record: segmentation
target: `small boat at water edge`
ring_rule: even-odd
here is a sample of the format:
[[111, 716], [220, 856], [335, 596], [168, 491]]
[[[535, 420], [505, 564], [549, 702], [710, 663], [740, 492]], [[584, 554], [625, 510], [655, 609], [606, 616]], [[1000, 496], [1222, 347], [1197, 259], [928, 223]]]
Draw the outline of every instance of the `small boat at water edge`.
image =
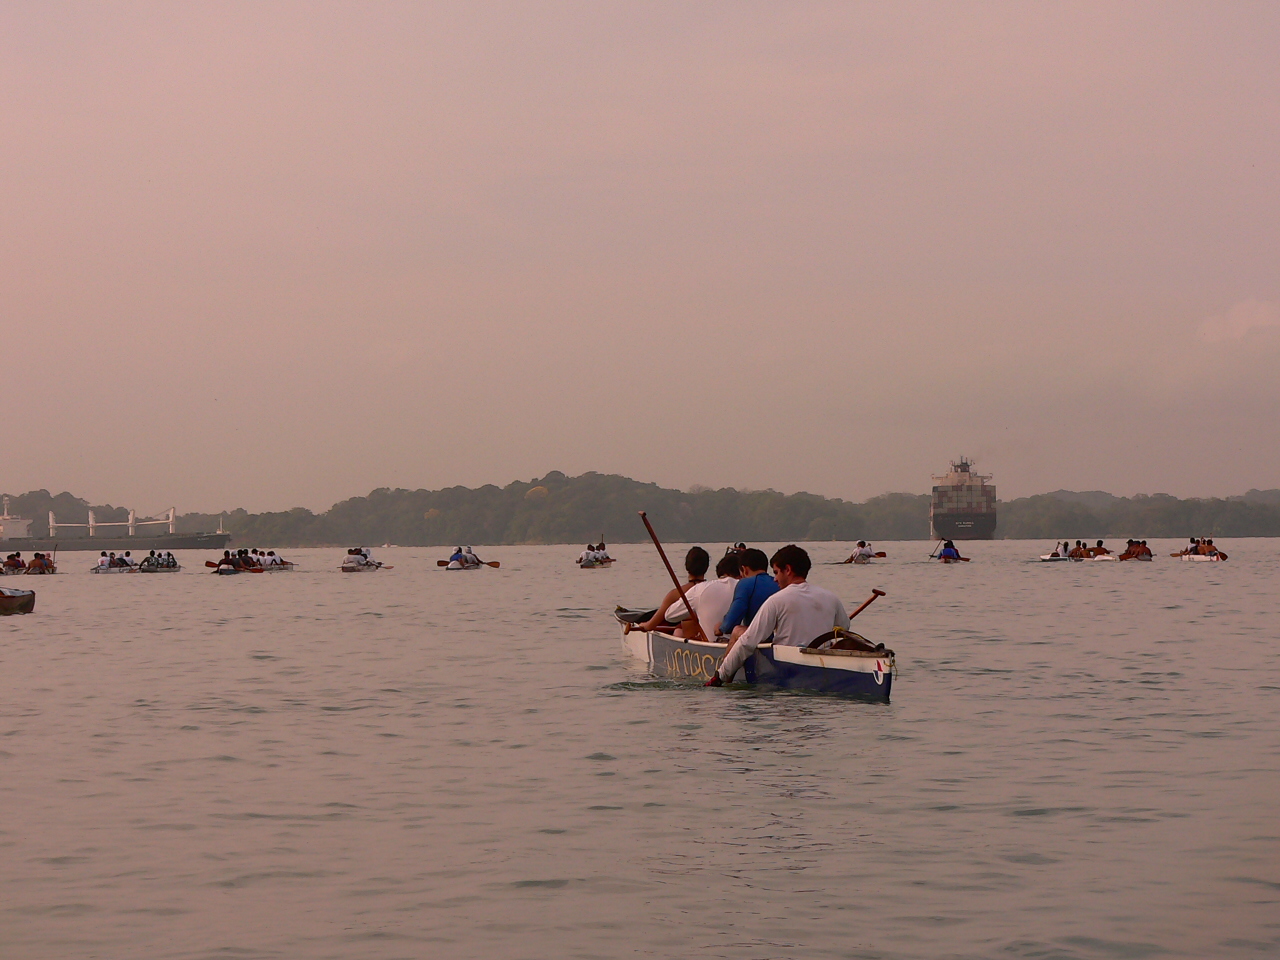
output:
[[[844, 635], [856, 645], [872, 649], [818, 649], [762, 643], [733, 678], [735, 682], [746, 682], [774, 688], [836, 694], [882, 702], [889, 702], [895, 663], [894, 652], [880, 646], [878, 650], [860, 635], [845, 630]], [[622, 643], [625, 650], [636, 659], [646, 663], [655, 677], [707, 681], [715, 673], [725, 654], [728, 644], [681, 639], [658, 631], [626, 630], [627, 625], [644, 622], [656, 611], [631, 611], [619, 606], [615, 611], [615, 618], [622, 628]]]
[[33, 612], [35, 604], [35, 591], [0, 587], [0, 615], [25, 614]]

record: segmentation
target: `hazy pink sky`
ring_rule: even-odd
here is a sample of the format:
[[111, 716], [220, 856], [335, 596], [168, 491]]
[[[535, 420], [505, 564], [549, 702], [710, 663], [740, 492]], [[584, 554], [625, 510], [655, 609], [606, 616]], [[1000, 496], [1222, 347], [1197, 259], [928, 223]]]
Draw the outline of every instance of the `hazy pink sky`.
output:
[[888, 490], [924, 491], [950, 458], [968, 453], [1007, 498], [1061, 487], [1208, 496], [1280, 485], [1280, 7], [1272, 3], [921, 4], [795, 3], [40, 3], [0, 6], [0, 301], [10, 433], [0, 488], [16, 493], [38, 486], [147, 510], [316, 507], [381, 486], [434, 487], [598, 470], [674, 485], [769, 487], [860, 499]]

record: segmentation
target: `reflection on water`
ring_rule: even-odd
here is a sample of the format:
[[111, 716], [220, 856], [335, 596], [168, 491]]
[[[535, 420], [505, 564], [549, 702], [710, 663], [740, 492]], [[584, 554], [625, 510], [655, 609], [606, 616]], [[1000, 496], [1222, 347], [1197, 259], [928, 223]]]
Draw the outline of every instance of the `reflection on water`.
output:
[[[746, 689], [714, 690], [650, 678], [623, 658], [609, 614], [615, 603], [652, 603], [665, 590], [664, 573], [644, 546], [616, 546], [614, 569], [579, 571], [572, 548], [490, 548], [504, 566], [461, 575], [437, 570], [435, 550], [379, 550], [396, 569], [354, 578], [336, 573], [341, 551], [299, 551], [300, 573], [222, 578], [206, 575], [193, 555], [180, 575], [41, 578], [36, 616], [0, 620], [0, 834], [4, 957], [731, 957], [1029, 957], [1267, 956], [1280, 952], [1280, 833], [1274, 825], [1280, 765], [1280, 669], [1275, 648], [1280, 541], [1234, 543], [1229, 564], [1031, 564], [1039, 543], [970, 544], [971, 565], [929, 564], [927, 544], [884, 544], [890, 560], [865, 567], [817, 566], [814, 577], [856, 605], [876, 586], [889, 593], [859, 618], [860, 631], [897, 649], [900, 671], [890, 706]], [[847, 557], [848, 545], [818, 544], [817, 559]]]

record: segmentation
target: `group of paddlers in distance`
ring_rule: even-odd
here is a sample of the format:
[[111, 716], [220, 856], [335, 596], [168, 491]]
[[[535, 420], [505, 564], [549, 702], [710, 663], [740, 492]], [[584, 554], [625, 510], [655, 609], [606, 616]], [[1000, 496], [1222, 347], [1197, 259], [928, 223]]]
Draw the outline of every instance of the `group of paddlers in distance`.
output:
[[615, 560], [609, 554], [605, 543], [602, 541], [598, 544], [588, 544], [575, 562], [581, 567], [587, 568], [612, 564]]
[[[1093, 547], [1077, 539], [1073, 547], [1068, 540], [1057, 543], [1049, 558], [1062, 558], [1074, 560], [1086, 560], [1112, 557], [1121, 561], [1129, 560], [1150, 561], [1154, 558], [1146, 540], [1127, 539], [1125, 550], [1117, 556], [1105, 545], [1104, 540], [1099, 539]], [[1211, 538], [1191, 538], [1188, 547], [1180, 551], [1170, 554], [1171, 557], [1200, 556], [1216, 557], [1223, 560], [1227, 559], [1226, 554], [1218, 550]]]
[[[1074, 548], [1067, 540], [1055, 545], [1055, 550], [1049, 556], [1081, 560], [1113, 556], [1113, 552], [1105, 546], [1104, 541], [1099, 539], [1093, 547], [1079, 540], [1075, 541]], [[1124, 552], [1117, 556], [1117, 560], [1151, 560], [1153, 555], [1145, 540], [1128, 539]]]
[[254, 547], [253, 549], [240, 549], [234, 552], [227, 550], [217, 562], [207, 561], [206, 566], [216, 569], [226, 567], [236, 570], [261, 570], [270, 567], [285, 567], [292, 566], [291, 562], [276, 554], [274, 550], [264, 552]]
[[0, 569], [5, 574], [50, 574], [56, 572], [56, 566], [53, 559], [40, 552], [35, 552], [30, 562], [24, 561], [20, 551], [8, 554]]
[[1216, 557], [1222, 560], [1227, 560], [1227, 555], [1218, 549], [1211, 538], [1199, 538], [1191, 537], [1187, 547], [1178, 552], [1169, 555], [1173, 557], [1194, 556], [1203, 556]]
[[97, 568], [145, 568], [153, 570], [178, 568], [178, 562], [171, 552], [166, 553], [153, 550], [139, 562], [134, 560], [130, 551], [126, 550], [123, 554], [118, 556], [113, 552], [102, 551], [97, 562]]

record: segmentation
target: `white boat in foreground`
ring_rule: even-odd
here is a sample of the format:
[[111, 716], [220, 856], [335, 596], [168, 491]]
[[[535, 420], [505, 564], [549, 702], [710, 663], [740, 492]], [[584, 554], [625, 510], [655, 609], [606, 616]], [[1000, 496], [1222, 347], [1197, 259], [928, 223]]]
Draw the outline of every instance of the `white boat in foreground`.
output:
[[[775, 688], [837, 694], [885, 702], [889, 701], [895, 664], [894, 651], [872, 644], [859, 635], [847, 630], [848, 642], [869, 649], [803, 648], [762, 643], [732, 679]], [[642, 622], [654, 613], [630, 610], [618, 606], [614, 616], [623, 628], [622, 643], [627, 653], [648, 665], [650, 672], [658, 677], [706, 681], [717, 671], [728, 644], [681, 639], [659, 631], [626, 630], [626, 624]]]

